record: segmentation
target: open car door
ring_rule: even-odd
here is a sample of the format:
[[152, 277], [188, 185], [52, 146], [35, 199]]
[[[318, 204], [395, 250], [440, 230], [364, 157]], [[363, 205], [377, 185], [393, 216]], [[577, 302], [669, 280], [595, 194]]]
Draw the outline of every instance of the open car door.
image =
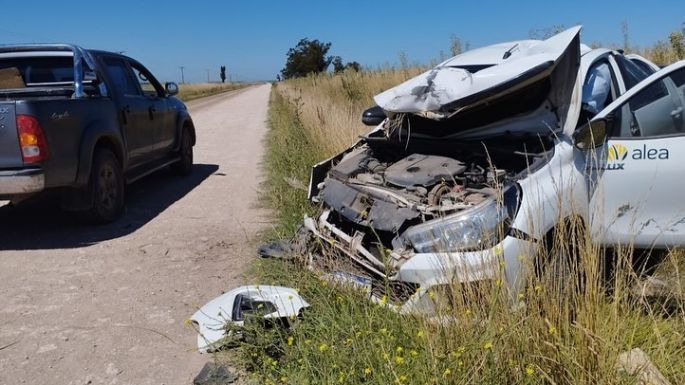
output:
[[683, 195], [685, 188], [685, 122], [684, 118], [685, 96], [685, 60], [663, 69], [647, 78], [616, 100], [594, 118], [591, 124], [606, 123], [608, 139], [597, 148], [586, 152], [586, 166], [590, 179], [590, 220], [593, 239], [607, 245], [623, 244], [643, 248], [664, 248], [685, 244], [685, 207]]

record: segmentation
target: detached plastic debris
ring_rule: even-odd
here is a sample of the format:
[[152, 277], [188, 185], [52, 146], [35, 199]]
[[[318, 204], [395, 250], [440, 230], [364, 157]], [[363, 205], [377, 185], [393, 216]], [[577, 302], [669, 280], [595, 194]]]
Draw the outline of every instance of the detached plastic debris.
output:
[[290, 241], [282, 240], [269, 243], [263, 245], [258, 248], [258, 253], [261, 257], [266, 258], [284, 259], [289, 257], [293, 252]]
[[303, 309], [310, 306], [294, 289], [285, 287], [262, 285], [250, 285], [236, 288], [212, 300], [200, 308], [190, 319], [198, 334], [198, 350], [202, 353], [212, 352], [224, 346], [231, 335], [227, 331], [228, 326], [242, 327], [247, 319], [261, 318], [265, 321], [289, 325], [290, 320], [299, 316]]
[[211, 362], [207, 362], [193, 381], [193, 385], [223, 385], [233, 383], [238, 379], [238, 375], [231, 372], [224, 366]]
[[285, 259], [290, 259], [305, 254], [310, 246], [309, 243], [312, 239], [312, 235], [310, 230], [303, 226], [300, 226], [296, 231], [294, 236], [289, 240], [279, 240], [262, 245], [258, 249], [258, 255], [264, 258]]

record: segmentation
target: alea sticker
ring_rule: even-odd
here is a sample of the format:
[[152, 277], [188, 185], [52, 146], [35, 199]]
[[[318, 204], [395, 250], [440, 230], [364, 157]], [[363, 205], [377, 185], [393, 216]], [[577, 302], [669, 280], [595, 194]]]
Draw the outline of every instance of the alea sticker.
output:
[[630, 149], [626, 146], [622, 144], [613, 144], [608, 148], [607, 155], [607, 166], [603, 169], [610, 170], [623, 170], [625, 166], [625, 160], [629, 157], [634, 160], [638, 161], [645, 160], [668, 160], [670, 155], [668, 149], [664, 148], [649, 148], [645, 143], [640, 147]]

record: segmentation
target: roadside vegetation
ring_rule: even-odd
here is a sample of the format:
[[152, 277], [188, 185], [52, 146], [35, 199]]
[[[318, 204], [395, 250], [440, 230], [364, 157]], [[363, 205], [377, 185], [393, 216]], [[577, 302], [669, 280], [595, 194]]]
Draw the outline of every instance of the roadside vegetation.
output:
[[213, 95], [246, 87], [251, 84], [245, 83], [185, 83], [183, 84], [179, 84], [179, 92], [177, 96], [181, 101], [189, 101], [195, 99]]
[[[368, 294], [352, 288], [335, 286], [307, 270], [300, 261], [259, 260], [254, 268], [255, 282], [295, 287], [312, 306], [290, 330], [247, 328], [248, 339], [239, 349], [239, 357], [257, 383], [274, 384], [638, 384], [639, 377], [617, 369], [619, 354], [640, 347], [672, 384], [685, 383], [685, 306], [685, 280], [680, 273], [685, 266], [682, 252], [667, 252], [655, 274], [667, 282], [667, 292], [649, 292], [644, 285], [644, 270], [635, 264], [631, 248], [609, 254], [593, 245], [584, 233], [571, 226], [568, 233], [556, 233], [538, 259], [520, 256], [531, 273], [524, 289], [517, 293], [508, 293], [503, 279], [469, 285], [456, 284], [428, 294], [436, 306], [435, 316], [423, 317], [397, 314], [393, 309], [393, 298], [383, 297], [380, 304], [370, 304]], [[349, 146], [359, 135], [369, 131], [360, 121], [360, 112], [372, 105], [372, 96], [421, 72], [422, 67], [368, 71], [346, 70], [334, 75], [323, 73], [277, 83], [272, 92], [267, 143], [265, 198], [278, 219], [267, 238], [291, 237], [305, 214], [315, 214], [318, 208], [306, 201], [306, 190], [311, 165]], [[550, 262], [560, 255], [570, 256], [565, 279], [546, 272]]]

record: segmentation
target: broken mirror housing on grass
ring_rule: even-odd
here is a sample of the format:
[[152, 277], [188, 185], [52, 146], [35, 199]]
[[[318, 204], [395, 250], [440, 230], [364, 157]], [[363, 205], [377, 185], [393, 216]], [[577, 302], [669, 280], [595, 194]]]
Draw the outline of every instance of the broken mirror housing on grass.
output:
[[303, 310], [310, 306], [294, 289], [285, 287], [264, 285], [249, 285], [236, 288], [210, 301], [199, 309], [190, 319], [193, 326], [198, 333], [197, 346], [201, 353], [211, 352], [223, 347], [230, 334], [227, 330], [231, 327], [240, 327], [244, 325], [246, 320], [258, 318], [268, 321], [279, 322], [287, 326], [291, 320], [300, 316]]

